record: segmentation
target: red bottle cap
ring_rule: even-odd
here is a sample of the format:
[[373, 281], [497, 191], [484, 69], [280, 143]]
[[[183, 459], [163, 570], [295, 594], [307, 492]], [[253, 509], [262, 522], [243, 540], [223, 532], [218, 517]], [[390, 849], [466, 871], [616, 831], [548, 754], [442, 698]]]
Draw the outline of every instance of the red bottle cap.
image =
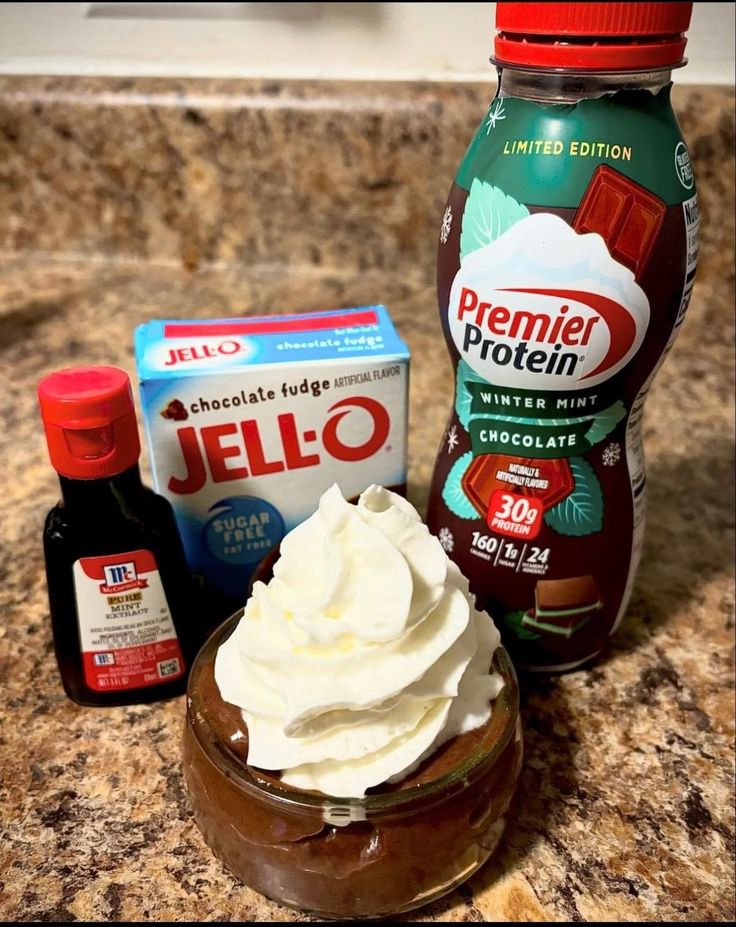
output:
[[98, 479], [118, 474], [136, 464], [141, 452], [130, 381], [125, 371], [109, 366], [81, 366], [61, 370], [44, 377], [38, 385], [38, 395], [51, 464], [57, 472], [66, 477], [80, 479]]
[[684, 64], [685, 33], [689, 26], [693, 3], [687, 2], [498, 2], [496, 9], [495, 64], [555, 70], [596, 71], [616, 72], [667, 69]]

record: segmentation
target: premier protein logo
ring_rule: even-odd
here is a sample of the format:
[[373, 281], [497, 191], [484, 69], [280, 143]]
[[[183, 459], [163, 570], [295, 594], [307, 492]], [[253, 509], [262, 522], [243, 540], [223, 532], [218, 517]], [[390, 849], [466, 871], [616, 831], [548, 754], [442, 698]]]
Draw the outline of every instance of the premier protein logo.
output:
[[[391, 421], [388, 410], [376, 399], [366, 396], [355, 396], [335, 402], [328, 410], [328, 417], [320, 430], [301, 427], [294, 412], [279, 414], [274, 422], [253, 418], [198, 427], [185, 426], [178, 429], [177, 434], [182, 460], [181, 471], [170, 476], [167, 486], [170, 492], [184, 495], [199, 492], [209, 481], [220, 483], [311, 467], [320, 465], [325, 454], [338, 461], [351, 462], [363, 461], [378, 452], [386, 443], [390, 433]], [[358, 415], [361, 437], [357, 444], [349, 442], [340, 425], [342, 421]], [[263, 439], [267, 437], [271, 447], [268, 453]], [[276, 437], [277, 449], [272, 448]]]
[[[637, 352], [645, 336], [650, 316], [649, 301], [630, 269], [618, 262], [609, 252], [602, 236], [593, 233], [579, 234], [558, 216], [541, 212], [521, 218], [487, 244], [464, 253], [449, 295], [447, 320], [450, 334], [461, 356], [477, 375], [495, 385], [529, 390], [566, 391], [598, 386], [624, 368]], [[492, 210], [476, 218], [482, 230], [490, 230], [499, 219]]]
[[450, 331], [461, 354], [473, 369], [490, 382], [503, 385], [550, 389], [594, 385], [607, 379], [624, 366], [637, 350], [644, 333], [644, 326], [639, 326], [633, 313], [624, 305], [608, 296], [579, 289], [535, 287], [512, 287], [484, 290], [462, 285], [453, 288], [449, 310]]

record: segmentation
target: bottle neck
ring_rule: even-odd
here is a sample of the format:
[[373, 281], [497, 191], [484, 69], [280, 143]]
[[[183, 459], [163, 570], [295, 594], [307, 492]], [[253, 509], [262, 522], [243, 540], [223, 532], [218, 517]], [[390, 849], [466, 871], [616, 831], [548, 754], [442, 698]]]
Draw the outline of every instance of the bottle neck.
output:
[[574, 103], [584, 99], [592, 99], [623, 90], [645, 90], [656, 93], [671, 82], [671, 70], [619, 73], [597, 72], [583, 73], [557, 72], [498, 67], [498, 96], [520, 98], [542, 103]]
[[103, 519], [126, 508], [130, 500], [143, 489], [140, 473], [139, 465], [137, 464], [120, 473], [110, 477], [86, 480], [69, 478], [59, 474], [59, 478], [64, 506], [71, 512], [87, 514], [98, 519]]

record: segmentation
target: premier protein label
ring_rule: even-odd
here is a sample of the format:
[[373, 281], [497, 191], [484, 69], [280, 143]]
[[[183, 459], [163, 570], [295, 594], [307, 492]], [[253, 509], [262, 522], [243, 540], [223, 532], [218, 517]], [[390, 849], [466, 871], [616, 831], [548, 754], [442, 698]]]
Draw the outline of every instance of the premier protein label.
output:
[[[650, 315], [649, 302], [630, 270], [613, 259], [599, 234], [579, 234], [556, 215], [544, 213], [518, 219], [499, 239], [466, 254], [453, 283], [448, 308], [448, 320], [454, 343], [471, 368], [492, 384], [550, 391], [583, 388], [607, 381], [630, 361], [643, 341]], [[495, 193], [476, 186], [477, 194], [493, 198]]]
[[250, 573], [286, 532], [314, 512], [319, 496], [336, 481], [347, 498], [358, 494], [372, 482], [399, 487], [406, 482], [408, 351], [394, 330], [384, 306], [338, 312], [207, 322], [153, 322], [137, 332], [137, 356], [147, 434], [156, 487], [174, 506], [191, 568], [211, 580], [226, 594], [242, 598]]

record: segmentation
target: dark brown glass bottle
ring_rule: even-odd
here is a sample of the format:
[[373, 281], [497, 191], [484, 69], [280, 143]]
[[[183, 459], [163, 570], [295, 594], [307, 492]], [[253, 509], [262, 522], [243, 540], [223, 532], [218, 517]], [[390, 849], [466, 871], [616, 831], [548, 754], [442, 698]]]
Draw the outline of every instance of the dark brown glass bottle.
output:
[[119, 705], [151, 702], [184, 693], [188, 672], [199, 642], [191, 617], [197, 601], [170, 503], [142, 484], [138, 463], [140, 447], [129, 380], [124, 372], [111, 367], [82, 367], [55, 372], [40, 382], [38, 393], [52, 465], [59, 472], [62, 500], [48, 513], [43, 538], [54, 645], [63, 685], [69, 697], [82, 705]]

